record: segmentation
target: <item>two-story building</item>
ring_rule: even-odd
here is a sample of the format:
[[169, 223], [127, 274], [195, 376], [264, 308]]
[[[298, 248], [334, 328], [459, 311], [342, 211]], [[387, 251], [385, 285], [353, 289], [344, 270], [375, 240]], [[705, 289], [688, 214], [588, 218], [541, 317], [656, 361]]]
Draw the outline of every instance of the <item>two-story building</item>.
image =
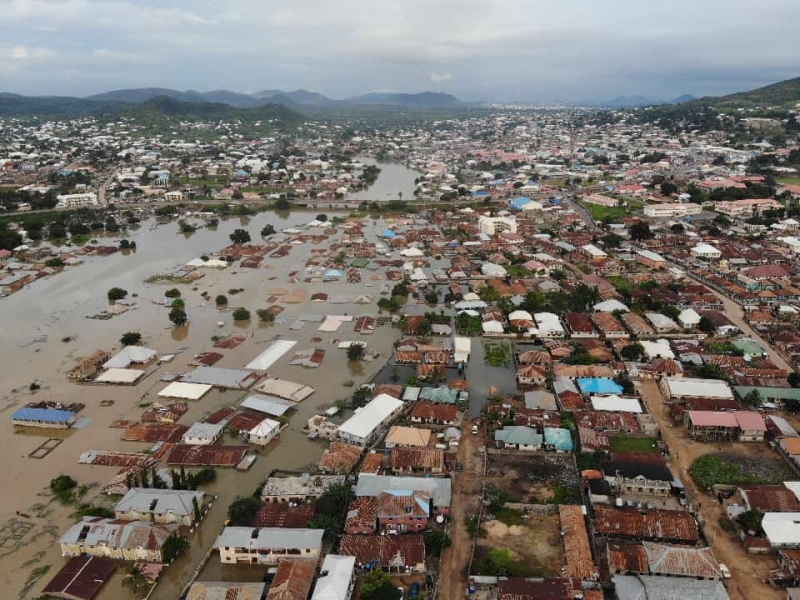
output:
[[204, 495], [203, 491], [144, 488], [131, 488], [114, 508], [116, 518], [125, 521], [152, 521], [158, 523], [176, 524], [190, 526], [195, 522], [196, 513], [199, 513], [202, 506]]
[[152, 562], [163, 562], [162, 549], [164, 543], [170, 535], [177, 532], [177, 525], [157, 524], [138, 521], [130, 522], [112, 519], [93, 517], [84, 517], [81, 521], [69, 528], [60, 540], [62, 556], [78, 556], [85, 555], [102, 557], [120, 560]]
[[243, 527], [226, 527], [214, 542], [214, 549], [219, 550], [221, 563], [226, 564], [243, 564], [276, 565], [281, 559], [308, 559], [319, 560], [321, 553], [324, 530], [320, 529], [261, 528]]

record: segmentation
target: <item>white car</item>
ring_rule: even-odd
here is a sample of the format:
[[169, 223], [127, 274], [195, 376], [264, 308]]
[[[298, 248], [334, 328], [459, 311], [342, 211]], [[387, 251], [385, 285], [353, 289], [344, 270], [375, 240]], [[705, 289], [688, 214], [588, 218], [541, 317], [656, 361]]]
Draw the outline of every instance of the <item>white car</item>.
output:
[[724, 564], [720, 563], [718, 566], [723, 579], [730, 579], [731, 577], [731, 573], [728, 567]]

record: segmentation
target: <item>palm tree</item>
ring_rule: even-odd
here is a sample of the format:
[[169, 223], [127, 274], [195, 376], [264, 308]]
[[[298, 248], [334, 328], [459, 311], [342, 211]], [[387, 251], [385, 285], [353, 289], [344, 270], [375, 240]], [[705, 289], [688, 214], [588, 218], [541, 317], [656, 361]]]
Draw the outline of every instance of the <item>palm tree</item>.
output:
[[128, 588], [134, 596], [138, 596], [142, 590], [151, 584], [150, 580], [141, 568], [135, 565], [130, 566], [126, 575], [122, 582], [122, 586]]

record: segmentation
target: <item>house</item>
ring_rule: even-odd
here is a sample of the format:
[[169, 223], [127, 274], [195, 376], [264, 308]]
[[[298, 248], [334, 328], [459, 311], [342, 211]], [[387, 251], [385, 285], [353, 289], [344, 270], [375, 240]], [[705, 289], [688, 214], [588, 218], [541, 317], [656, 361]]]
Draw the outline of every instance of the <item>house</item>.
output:
[[589, 317], [585, 313], [569, 312], [564, 315], [564, 320], [570, 333], [571, 339], [588, 338], [598, 338], [599, 334], [592, 323]]
[[719, 260], [722, 255], [721, 251], [707, 243], [701, 243], [690, 249], [690, 254], [694, 257], [707, 260]]
[[436, 403], [422, 400], [414, 403], [410, 413], [410, 419], [412, 423], [428, 424], [450, 426], [457, 426], [460, 422], [460, 414], [456, 405]]
[[564, 338], [566, 333], [560, 322], [559, 318], [556, 314], [547, 312], [540, 312], [533, 315], [538, 330], [537, 335], [541, 338]]
[[716, 335], [721, 336], [732, 335], [739, 332], [739, 328], [723, 313], [719, 311], [700, 311], [701, 318], [706, 317], [713, 324]]
[[498, 584], [497, 600], [574, 600], [578, 597], [582, 600], [603, 600], [603, 593], [601, 589], [589, 588], [585, 589], [579, 580], [564, 578], [531, 579], [518, 577], [499, 578]]
[[800, 502], [794, 492], [784, 485], [749, 485], [747, 486], [739, 486], [736, 491], [737, 496], [746, 510], [764, 513], [771, 512], [800, 512]]
[[76, 413], [72, 411], [60, 409], [29, 407], [23, 407], [14, 412], [11, 416], [11, 420], [14, 425], [26, 427], [32, 427], [50, 429], [69, 429], [75, 422]]
[[380, 429], [386, 426], [402, 412], [404, 405], [402, 401], [385, 394], [380, 394], [359, 410], [338, 428], [337, 435], [341, 440], [365, 446], [376, 437]]
[[355, 557], [327, 554], [324, 559], [310, 600], [350, 600], [353, 592], [355, 577]]
[[543, 435], [538, 433], [535, 429], [525, 426], [506, 426], [495, 431], [495, 440], [498, 446], [507, 449], [536, 451], [541, 449], [544, 439]]
[[316, 529], [226, 527], [213, 543], [213, 548], [219, 551], [222, 564], [243, 564], [276, 565], [283, 559], [308, 559], [319, 560], [321, 553], [324, 530]]
[[95, 556], [130, 561], [153, 562], [163, 562], [162, 551], [163, 544], [169, 536], [177, 532], [177, 525], [160, 524], [138, 521], [131, 522], [105, 518], [91, 517], [85, 517], [70, 528], [60, 539], [62, 556]]
[[317, 560], [299, 559], [280, 560], [265, 600], [307, 600], [316, 574]]
[[595, 534], [607, 538], [646, 540], [669, 543], [694, 545], [699, 542], [699, 528], [694, 516], [689, 512], [673, 510], [624, 508], [597, 505], [595, 509]]
[[630, 574], [655, 575], [673, 577], [684, 577], [708, 580], [719, 580], [723, 578], [717, 560], [711, 548], [695, 548], [686, 546], [665, 544], [653, 542], [623, 542], [616, 541], [607, 543], [607, 553], [609, 564], [609, 572], [613, 575], [626, 575]]
[[248, 443], [264, 446], [268, 445], [271, 441], [277, 437], [281, 429], [281, 423], [272, 419], [266, 418], [248, 432]]
[[379, 495], [376, 504], [376, 518], [381, 534], [397, 534], [423, 531], [429, 527], [429, 522], [432, 517], [433, 511], [429, 494], [423, 491], [397, 490], [392, 490]]
[[111, 559], [92, 556], [79, 556], [70, 559], [44, 588], [42, 592], [46, 597], [63, 598], [70, 600], [92, 600], [100, 591], [106, 582], [110, 579], [117, 568], [117, 564]]
[[399, 475], [416, 473], [435, 474], [442, 474], [444, 471], [444, 450], [437, 448], [423, 448], [395, 447], [391, 452], [391, 468], [393, 473]]
[[286, 503], [291, 502], [302, 503], [320, 497], [331, 487], [345, 483], [346, 479], [344, 475], [314, 475], [304, 474], [299, 476], [281, 477], [268, 477], [262, 489], [261, 497], [264, 502], [271, 503]]
[[559, 505], [559, 512], [561, 527], [561, 537], [564, 545], [566, 561], [566, 575], [577, 580], [586, 581], [597, 581], [600, 577], [599, 571], [594, 561], [584, 514], [582, 506], [572, 505]]
[[766, 538], [772, 548], [800, 548], [800, 512], [768, 512], [763, 515], [762, 522], [762, 528]]
[[214, 582], [196, 581], [190, 588], [184, 600], [212, 600], [234, 598], [237, 600], [262, 600], [264, 596], [266, 584], [262, 582], [256, 583], [226, 582]]
[[131, 488], [114, 507], [115, 517], [120, 520], [127, 521], [147, 521], [190, 526], [194, 524], [196, 515], [202, 506], [204, 495], [203, 491], [145, 488]]
[[212, 445], [217, 441], [224, 431], [224, 424], [220, 423], [215, 424], [203, 422], [196, 422], [184, 433], [181, 440], [183, 444], [190, 445]]
[[683, 378], [666, 377], [661, 380], [659, 384], [665, 399], [669, 402], [674, 403], [683, 403], [686, 398], [709, 398], [730, 400], [734, 400], [733, 392], [728, 384], [724, 381], [715, 379]]
[[731, 600], [725, 587], [721, 581], [671, 577], [664, 577], [648, 575], [617, 575], [612, 578], [615, 588], [617, 600], [671, 599], [692, 600]]
[[431, 430], [427, 429], [420, 429], [412, 427], [400, 426], [395, 425], [390, 427], [389, 431], [384, 441], [385, 448], [406, 447], [413, 447], [424, 448], [430, 445], [432, 434]]
[[746, 442], [759, 442], [763, 440], [767, 430], [763, 416], [759, 413], [752, 411], [743, 411], [739, 410], [729, 412], [701, 410], [688, 410], [683, 417], [691, 438], [705, 441], [736, 440]]
[[425, 492], [430, 496], [434, 514], [448, 515], [451, 502], [452, 494], [451, 480], [448, 478], [428, 477], [394, 476], [383, 476], [363, 473], [359, 476], [355, 489], [356, 498], [378, 498], [382, 493], [395, 491], [402, 492]]
[[659, 454], [631, 453], [614, 453], [612, 461], [603, 467], [604, 478], [619, 490], [627, 493], [651, 495], [665, 497], [670, 494], [674, 478], [664, 459]]
[[425, 546], [422, 534], [410, 534], [406, 535], [344, 535], [341, 540], [339, 554], [354, 557], [357, 565], [362, 568], [367, 565], [395, 572], [425, 572]]

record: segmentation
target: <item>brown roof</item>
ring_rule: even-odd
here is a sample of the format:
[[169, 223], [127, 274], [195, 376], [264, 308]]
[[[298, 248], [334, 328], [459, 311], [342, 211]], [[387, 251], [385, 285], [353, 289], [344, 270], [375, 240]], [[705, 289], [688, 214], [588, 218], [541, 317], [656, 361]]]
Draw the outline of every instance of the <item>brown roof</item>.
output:
[[262, 504], [256, 516], [254, 522], [255, 527], [301, 528], [307, 528], [309, 524], [316, 514], [316, 509], [315, 504], [309, 503], [299, 503], [295, 506], [290, 506], [290, 503], [275, 503], [270, 502]]
[[543, 351], [529, 350], [530, 351], [525, 351], [518, 354], [517, 359], [518, 363], [523, 364], [548, 364], [552, 362], [552, 359], [549, 353]]
[[626, 331], [618, 319], [613, 314], [598, 312], [592, 314], [591, 318], [599, 330], [604, 333], [626, 333]]
[[236, 431], [250, 431], [264, 420], [264, 414], [252, 409], [239, 409], [230, 418], [226, 426], [231, 430]]
[[595, 508], [595, 530], [597, 534], [612, 537], [631, 537], [639, 539], [674, 541], [689, 543], [696, 543], [699, 539], [699, 532], [697, 522], [689, 512], [657, 509], [651, 510], [623, 509], [601, 506]]
[[382, 566], [411, 566], [425, 562], [425, 550], [424, 539], [421, 534], [406, 534], [394, 536], [364, 535], [343, 535], [338, 554], [346, 556], [354, 556], [360, 566], [376, 560]]
[[410, 413], [411, 418], [426, 420], [432, 420], [444, 422], [455, 422], [458, 417], [458, 408], [454, 405], [442, 404], [425, 401], [419, 401], [414, 404]]
[[569, 312], [564, 315], [564, 319], [571, 332], [576, 333], [596, 333], [596, 329], [587, 315], [582, 313]]
[[578, 425], [577, 428], [580, 444], [580, 448], [583, 449], [598, 451], [610, 451], [610, 441], [606, 433], [601, 431], [597, 431], [589, 427]]
[[122, 439], [126, 441], [153, 442], [167, 442], [176, 443], [180, 441], [184, 433], [188, 430], [187, 426], [179, 424], [151, 423], [133, 424], [124, 431]]
[[358, 497], [351, 501], [347, 512], [345, 524], [345, 532], [359, 533], [365, 530], [374, 532], [376, 524], [378, 511], [378, 499], [371, 497]]
[[650, 573], [654, 575], [666, 575], [705, 578], [721, 578], [717, 560], [711, 548], [696, 548], [647, 542], [643, 542], [643, 547], [647, 555]]
[[444, 452], [442, 449], [430, 448], [416, 448], [396, 447], [391, 450], [391, 465], [393, 470], [415, 469], [420, 470], [442, 470], [444, 467]]
[[594, 562], [582, 506], [570, 505], [560, 505], [559, 510], [562, 533], [562, 539], [564, 544], [566, 561], [566, 575], [573, 578], [584, 580], [591, 580], [595, 581], [599, 579], [599, 571]]
[[248, 446], [204, 446], [179, 444], [172, 449], [167, 458], [167, 464], [172, 465], [233, 467], [239, 464], [246, 456], [248, 452]]
[[569, 579], [547, 579], [535, 581], [522, 578], [512, 577], [499, 582], [498, 600], [572, 600], [575, 596], [575, 591]]
[[318, 464], [320, 470], [328, 472], [336, 472], [349, 473], [355, 467], [359, 460], [364, 449], [356, 445], [339, 442], [333, 442], [330, 446], [323, 454]]
[[646, 552], [640, 542], [630, 542], [610, 541], [607, 545], [607, 554], [610, 571], [612, 575], [616, 573], [632, 573], [649, 574], [649, 566]]
[[762, 512], [796, 512], [800, 511], [800, 503], [794, 493], [786, 487], [782, 485], [751, 485], [739, 487], [740, 494], [745, 497], [750, 509]]
[[430, 495], [425, 492], [419, 491], [415, 491], [406, 495], [384, 492], [379, 495], [377, 499], [377, 518], [398, 517], [406, 516], [417, 517], [430, 517]]
[[307, 559], [298, 559], [294, 560], [284, 560], [280, 562], [275, 576], [267, 594], [267, 600], [307, 600], [316, 572], [316, 561]]
[[52, 579], [43, 590], [45, 595], [76, 600], [91, 600], [111, 577], [117, 567], [117, 563], [109, 558], [81, 556], [72, 558], [64, 566]]

